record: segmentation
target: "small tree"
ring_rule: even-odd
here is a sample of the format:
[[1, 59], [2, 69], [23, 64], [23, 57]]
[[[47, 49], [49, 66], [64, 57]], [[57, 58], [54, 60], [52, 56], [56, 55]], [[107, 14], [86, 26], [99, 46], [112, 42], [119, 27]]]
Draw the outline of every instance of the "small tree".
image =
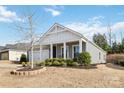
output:
[[36, 42], [38, 38], [37, 37], [35, 32], [36, 30], [36, 26], [38, 22], [36, 22], [36, 18], [33, 16], [35, 16], [35, 12], [31, 12], [31, 13], [26, 14], [21, 18], [22, 22], [21, 20], [20, 22], [15, 24], [14, 26], [17, 31], [22, 33], [19, 33], [22, 38], [22, 40], [21, 41], [29, 43], [29, 47], [28, 45], [27, 50], [28, 52], [30, 49], [31, 53], [31, 68], [35, 67], [34, 66], [33, 53], [34, 45]]
[[27, 62], [27, 58], [25, 54], [22, 54], [20, 60], [21, 64], [23, 62]]
[[108, 51], [109, 46], [108, 45], [107, 40], [105, 34], [101, 35], [103, 34], [97, 33], [99, 34], [94, 34], [93, 38], [93, 42], [106, 51]]
[[83, 52], [79, 54], [78, 59], [78, 63], [82, 65], [89, 66], [91, 62], [91, 57], [89, 53], [87, 52]]

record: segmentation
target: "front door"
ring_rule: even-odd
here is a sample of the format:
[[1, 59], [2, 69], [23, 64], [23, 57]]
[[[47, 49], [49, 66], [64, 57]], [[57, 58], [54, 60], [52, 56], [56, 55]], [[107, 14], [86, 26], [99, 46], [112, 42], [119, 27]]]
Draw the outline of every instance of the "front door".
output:
[[[66, 46], [66, 58], [69, 58], [69, 46]], [[61, 50], [61, 56], [63, 59], [64, 55], [64, 49], [62, 45]]]
[[72, 57], [74, 58], [78, 56], [79, 54], [79, 45], [73, 45], [72, 50]]
[[56, 46], [53, 46], [53, 58], [56, 58]]

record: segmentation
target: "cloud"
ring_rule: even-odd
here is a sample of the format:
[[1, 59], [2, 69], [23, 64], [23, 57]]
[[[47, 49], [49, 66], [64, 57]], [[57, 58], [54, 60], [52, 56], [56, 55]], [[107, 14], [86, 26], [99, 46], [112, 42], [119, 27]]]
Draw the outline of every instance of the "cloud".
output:
[[15, 12], [8, 10], [7, 9], [5, 6], [0, 6], [0, 21], [3, 22], [8, 22], [17, 21], [21, 21], [21, 19], [17, 16], [16, 12]]
[[[106, 34], [108, 38], [109, 29], [108, 31], [108, 26], [103, 24], [103, 20], [101, 20], [105, 18], [101, 16], [99, 16], [97, 17], [90, 18], [87, 22], [77, 22], [67, 23], [66, 26], [76, 31], [81, 33], [90, 40], [92, 41], [92, 39], [93, 35], [97, 33]], [[112, 33], [113, 36], [116, 35], [116, 38], [119, 42], [121, 38], [120, 37], [120, 31], [124, 31], [124, 22], [118, 22], [114, 23], [111, 25]], [[124, 32], [123, 35], [124, 37]]]
[[124, 31], [124, 22], [118, 22], [112, 25], [112, 29], [114, 29], [116, 31]]
[[102, 26], [102, 21], [99, 21], [105, 17], [100, 16], [96, 16], [96, 17], [89, 18], [87, 22], [74, 22], [66, 25], [66, 26], [71, 28], [85, 35], [89, 34], [88, 35], [90, 36], [94, 34], [99, 32], [102, 33], [106, 31], [106, 27]]
[[62, 9], [63, 11], [65, 7], [60, 5], [50, 5], [52, 6], [48, 6], [44, 8], [45, 12], [47, 12], [51, 13], [51, 14], [53, 17], [58, 16], [62, 14]]
[[57, 16], [61, 14], [61, 12], [57, 10], [50, 8], [45, 8], [46, 13], [47, 12], [50, 12], [52, 16]]

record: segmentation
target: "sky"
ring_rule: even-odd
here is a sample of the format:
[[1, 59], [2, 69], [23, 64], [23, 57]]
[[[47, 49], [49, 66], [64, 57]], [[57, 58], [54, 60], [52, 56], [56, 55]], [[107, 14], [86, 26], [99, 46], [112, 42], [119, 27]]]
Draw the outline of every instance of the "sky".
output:
[[[35, 5], [31, 6], [16, 5], [18, 6], [12, 5], [8, 6], [0, 6], [0, 46], [4, 46], [6, 44], [11, 44], [16, 43], [16, 42], [21, 40], [22, 38], [21, 34], [20, 33], [16, 28], [15, 30], [15, 24], [18, 24], [24, 21], [22, 18], [25, 14], [33, 12], [35, 12], [36, 24], [36, 30], [35, 28], [36, 35], [40, 36], [42, 34], [48, 30], [54, 23], [58, 23], [77, 31], [81, 33], [90, 40], [92, 41], [92, 38], [94, 34], [98, 33], [105, 34], [108, 38], [108, 24], [111, 28], [113, 40], [113, 41], [116, 40], [119, 42], [120, 42], [121, 38], [124, 37], [124, 6], [110, 6], [106, 5], [104, 6], [96, 5], [98, 6], [92, 5], [92, 6], [84, 5], [78, 6], [80, 5], [69, 5], [61, 6], [63, 5], [58, 6], [54, 5], [47, 6], [43, 5], [41, 6]], [[122, 36], [121, 34], [122, 32]]]

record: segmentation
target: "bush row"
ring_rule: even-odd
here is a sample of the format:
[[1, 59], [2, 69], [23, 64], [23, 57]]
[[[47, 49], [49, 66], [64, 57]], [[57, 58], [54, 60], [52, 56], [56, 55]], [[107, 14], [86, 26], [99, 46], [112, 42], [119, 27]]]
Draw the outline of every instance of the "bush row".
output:
[[[73, 59], [66, 59], [66, 60], [62, 58], [60, 58], [46, 59], [45, 61], [41, 62], [34, 63], [38, 66], [78, 66], [80, 65], [83, 66], [81, 65], [85, 66], [89, 66], [91, 62], [91, 57], [89, 53], [87, 52], [83, 52], [81, 53], [77, 56], [77, 57], [72, 60]], [[23, 67], [28, 66], [32, 65], [29, 63], [31, 62], [27, 62], [26, 57], [27, 56], [23, 54], [21, 57], [21, 62]]]
[[46, 59], [45, 61], [37, 63], [38, 66], [78, 66], [78, 63], [73, 61], [74, 60], [69, 59], [65, 60], [61, 58], [55, 58], [51, 59]]
[[66, 59], [66, 60], [62, 58], [59, 58], [47, 59], [43, 62], [38, 63], [37, 65], [43, 66], [41, 65], [52, 66], [79, 66], [77, 65], [89, 66], [91, 62], [91, 57], [89, 53], [87, 52], [83, 52], [78, 55], [80, 56], [78, 56], [72, 60], [73, 59]]

